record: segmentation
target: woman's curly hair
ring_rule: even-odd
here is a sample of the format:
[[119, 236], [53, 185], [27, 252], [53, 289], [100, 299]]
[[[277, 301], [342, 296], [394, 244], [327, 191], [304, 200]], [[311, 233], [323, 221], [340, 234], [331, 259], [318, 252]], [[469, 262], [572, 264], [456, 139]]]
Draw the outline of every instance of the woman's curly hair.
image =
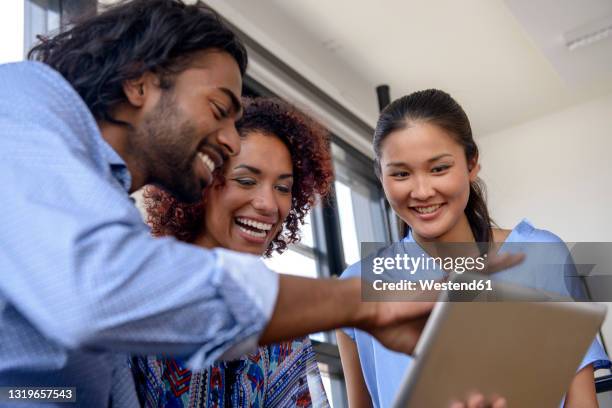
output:
[[[271, 242], [264, 255], [270, 257], [274, 250], [281, 254], [288, 245], [300, 241], [299, 228], [308, 212], [316, 202], [317, 196], [324, 199], [329, 191], [333, 176], [332, 164], [329, 147], [328, 133], [322, 126], [290, 104], [276, 98], [244, 98], [244, 116], [235, 124], [242, 138], [253, 132], [260, 132], [280, 139], [287, 147], [290, 153], [293, 169], [292, 201], [290, 210], [278, 235]], [[144, 202], [147, 213], [147, 222], [151, 226], [153, 235], [158, 236], [171, 235], [183, 241], [192, 242], [203, 229], [204, 202], [189, 205], [181, 203], [165, 191], [153, 186], [146, 186], [144, 193]]]

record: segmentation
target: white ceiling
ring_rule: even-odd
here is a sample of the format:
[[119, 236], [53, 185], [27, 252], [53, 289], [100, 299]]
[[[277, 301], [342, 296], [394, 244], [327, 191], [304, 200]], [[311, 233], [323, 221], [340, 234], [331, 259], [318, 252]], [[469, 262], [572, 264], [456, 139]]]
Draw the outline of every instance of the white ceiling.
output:
[[590, 0], [581, 2], [577, 0], [506, 0], [506, 4], [522, 26], [528, 35], [551, 63], [559, 75], [570, 85], [588, 85], [593, 78], [601, 78], [612, 72], [612, 34], [604, 39], [585, 46], [569, 50], [567, 44], [573, 38], [582, 38], [600, 28], [605, 27], [612, 31], [612, 0]]
[[392, 98], [420, 89], [434, 87], [447, 90], [463, 105], [471, 119], [475, 134], [479, 137], [612, 92], [612, 36], [584, 50], [567, 51], [563, 42], [563, 32], [578, 28], [592, 20], [612, 15], [612, 0], [422, 0], [418, 1], [386, 0], [371, 1], [327, 0], [209, 0], [208, 3], [245, 32], [372, 126], [377, 118], [376, 84], [390, 84]]

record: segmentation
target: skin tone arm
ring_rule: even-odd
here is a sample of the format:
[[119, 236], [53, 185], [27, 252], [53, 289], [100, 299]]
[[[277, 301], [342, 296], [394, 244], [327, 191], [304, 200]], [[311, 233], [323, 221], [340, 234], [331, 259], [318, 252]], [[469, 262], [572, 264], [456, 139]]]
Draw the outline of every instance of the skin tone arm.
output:
[[[372, 335], [387, 348], [404, 353], [411, 354], [414, 348], [434, 303], [426, 301], [412, 302], [361, 302], [361, 280], [357, 278], [343, 280], [327, 279], [312, 279], [280, 274], [278, 298], [271, 318], [259, 339], [260, 345], [283, 341], [313, 333], [343, 327], [356, 327]], [[524, 255], [504, 253], [490, 256], [487, 266], [487, 273], [493, 273], [522, 262]]]
[[568, 392], [566, 396], [565, 405], [566, 408], [595, 408], [599, 407], [596, 395], [594, 380], [594, 371], [592, 365], [588, 365], [579, 371], [573, 379]]
[[361, 283], [359, 278], [342, 280], [328, 279], [310, 279], [280, 274], [278, 299], [272, 317], [259, 340], [262, 345], [302, 336], [314, 332], [329, 330], [340, 327], [357, 327], [371, 334], [387, 347], [394, 350], [406, 353], [412, 352], [428, 316], [433, 306], [433, 302], [361, 302]]
[[364, 380], [360, 364], [357, 348], [353, 340], [341, 330], [336, 330], [336, 336], [341, 358], [347, 392], [348, 404], [351, 408], [368, 408], [372, 407], [371, 398]]

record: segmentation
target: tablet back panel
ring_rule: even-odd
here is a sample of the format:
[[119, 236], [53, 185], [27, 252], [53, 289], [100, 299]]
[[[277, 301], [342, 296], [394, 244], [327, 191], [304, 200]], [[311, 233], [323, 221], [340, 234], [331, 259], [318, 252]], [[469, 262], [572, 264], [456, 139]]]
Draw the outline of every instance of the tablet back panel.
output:
[[446, 407], [452, 399], [464, 399], [469, 390], [477, 390], [486, 396], [497, 394], [506, 398], [510, 407], [557, 407], [560, 402], [589, 346], [595, 337], [605, 315], [605, 307], [596, 304], [565, 302], [439, 302], [426, 327], [415, 352], [415, 360], [396, 399], [395, 407]]

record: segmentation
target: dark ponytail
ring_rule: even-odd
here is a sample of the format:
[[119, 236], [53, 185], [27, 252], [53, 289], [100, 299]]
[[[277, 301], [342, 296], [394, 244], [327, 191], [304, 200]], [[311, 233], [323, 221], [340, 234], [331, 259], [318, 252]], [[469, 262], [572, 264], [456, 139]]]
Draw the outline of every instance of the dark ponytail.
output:
[[[411, 122], [417, 121], [431, 123], [447, 131], [464, 149], [468, 166], [478, 155], [478, 148], [473, 138], [471, 128], [468, 117], [462, 108], [448, 93], [435, 89], [428, 89], [404, 96], [394, 101], [383, 110], [377, 123], [373, 139], [373, 143], [375, 154], [375, 172], [380, 180], [381, 176], [380, 158], [381, 154], [381, 146], [385, 138], [392, 132], [403, 129]], [[492, 243], [492, 221], [489, 215], [486, 203], [484, 183], [479, 179], [470, 184], [470, 195], [465, 209], [465, 213], [476, 242], [490, 244]], [[409, 226], [403, 222], [399, 233], [405, 236], [409, 230]]]

